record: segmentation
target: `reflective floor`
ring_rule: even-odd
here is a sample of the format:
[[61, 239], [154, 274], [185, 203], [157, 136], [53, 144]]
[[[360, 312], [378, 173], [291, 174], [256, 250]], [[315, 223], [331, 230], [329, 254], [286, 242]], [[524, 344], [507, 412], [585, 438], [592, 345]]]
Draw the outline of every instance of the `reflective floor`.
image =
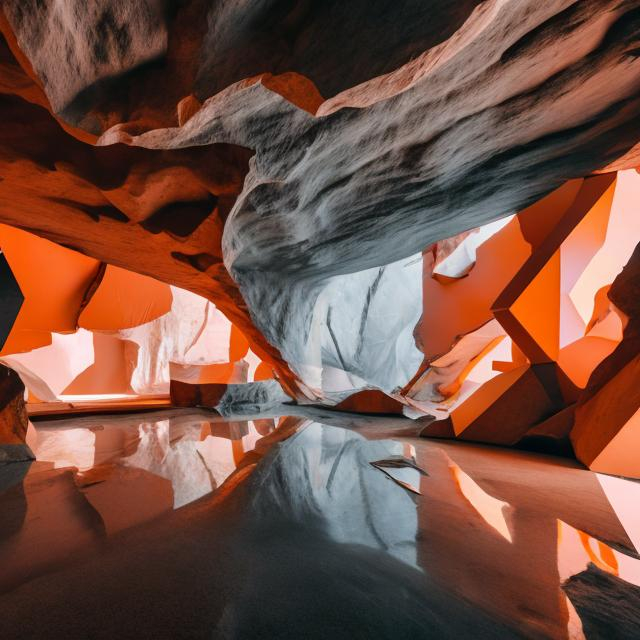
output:
[[32, 464], [12, 463], [0, 467], [0, 638], [525, 638], [640, 638], [640, 483], [592, 473], [570, 461], [531, 453], [416, 438], [417, 425], [404, 419], [349, 416], [308, 410], [300, 416], [266, 415], [227, 421], [205, 412], [171, 411], [112, 416], [89, 416], [37, 422], [29, 438], [38, 459]]

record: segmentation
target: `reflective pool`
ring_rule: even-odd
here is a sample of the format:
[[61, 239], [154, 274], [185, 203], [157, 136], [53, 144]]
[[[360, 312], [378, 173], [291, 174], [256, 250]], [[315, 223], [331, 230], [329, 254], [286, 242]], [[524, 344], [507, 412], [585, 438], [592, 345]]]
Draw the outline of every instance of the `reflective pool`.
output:
[[308, 410], [298, 416], [265, 415], [228, 421], [201, 411], [173, 411], [114, 416], [93, 416], [37, 422], [29, 438], [38, 460], [31, 464], [14, 463], [0, 467], [0, 628], [21, 629], [21, 637], [120, 638], [582, 638], [640, 638], [640, 483], [595, 474], [568, 460], [518, 451], [416, 438], [416, 425], [404, 419], [349, 416]]

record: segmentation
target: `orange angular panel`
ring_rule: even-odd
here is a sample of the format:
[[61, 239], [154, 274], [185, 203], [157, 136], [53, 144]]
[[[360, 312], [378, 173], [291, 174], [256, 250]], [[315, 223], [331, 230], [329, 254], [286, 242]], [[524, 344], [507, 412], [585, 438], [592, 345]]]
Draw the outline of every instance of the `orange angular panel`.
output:
[[640, 422], [638, 418], [640, 407], [640, 306], [640, 245], [638, 245], [628, 263], [614, 281], [608, 294], [611, 301], [626, 317], [623, 339], [613, 352], [595, 368], [583, 393], [577, 404], [575, 424], [570, 436], [577, 458], [594, 470], [612, 474], [640, 477]]
[[113, 265], [107, 265], [101, 281], [79, 317], [79, 327], [96, 331], [113, 331], [138, 326], [154, 320], [170, 311], [172, 300], [171, 290], [169, 286], [150, 277], [129, 271]]
[[[573, 321], [580, 323], [579, 317], [569, 297], [570, 290], [587, 264], [603, 243], [606, 233], [606, 226], [615, 188], [615, 175], [610, 174], [585, 179], [573, 203], [494, 303], [492, 309], [496, 317], [528, 359], [533, 363], [556, 362], [560, 355], [561, 329]], [[581, 380], [585, 377], [578, 372], [573, 375]], [[582, 327], [577, 323], [577, 338]]]
[[550, 260], [542, 268], [511, 306], [508, 315], [496, 311], [496, 316], [531, 362], [539, 363], [555, 361], [559, 354], [560, 323], [560, 255], [557, 251]]
[[532, 363], [554, 362], [558, 358], [560, 345], [561, 303], [564, 285], [567, 297], [582, 270], [604, 241], [606, 226], [615, 188], [615, 173], [585, 179], [572, 204], [495, 301], [492, 307], [495, 316], [510, 334], [514, 341]]
[[[560, 301], [560, 348], [582, 337], [585, 331], [585, 323], [574, 303], [572, 296], [573, 289], [590, 263], [605, 243], [612, 207], [614, 192], [617, 188], [617, 178], [615, 188], [604, 197], [599, 200], [576, 226], [560, 247], [561, 270]], [[607, 285], [609, 281], [605, 280], [600, 284]]]
[[575, 424], [571, 434], [571, 438], [577, 458], [595, 471], [640, 478], [640, 384], [640, 355], [636, 355], [631, 361], [586, 401], [580, 404], [576, 410]]
[[575, 385], [581, 388], [585, 387], [594, 368], [613, 352], [617, 345], [616, 341], [597, 336], [586, 336], [561, 349], [558, 359], [558, 364]]
[[447, 353], [458, 336], [470, 333], [493, 318], [492, 305], [496, 299], [531, 256], [532, 251], [538, 247], [557, 222], [572, 205], [583, 184], [583, 179], [569, 182], [520, 213], [504, 227], [477, 248], [475, 265], [466, 277], [444, 283], [433, 278], [431, 272], [434, 259], [432, 252], [427, 250], [424, 255], [423, 295], [424, 305], [423, 315], [418, 328], [420, 343], [427, 359]]
[[[421, 437], [454, 437], [465, 440], [507, 445], [512, 445], [520, 441], [533, 426], [545, 420], [562, 408], [563, 400], [559, 389], [561, 381], [555, 379], [560, 373], [553, 364], [518, 367], [500, 375], [483, 384], [477, 391], [455, 408], [447, 419], [433, 422], [422, 431]], [[555, 386], [555, 393], [548, 391]]]
[[590, 469], [593, 471], [640, 479], [640, 462], [639, 458], [640, 446], [640, 409], [638, 409], [611, 440], [590, 465]]
[[263, 361], [257, 367], [254, 373], [254, 381], [262, 381], [270, 379], [274, 377], [274, 373], [272, 367], [267, 363]]
[[1, 352], [2, 355], [27, 351], [51, 343], [51, 332], [67, 333], [77, 330], [77, 321], [86, 293], [98, 272], [99, 261], [24, 231], [5, 225], [0, 225], [0, 245], [20, 287], [25, 299], [11, 332]]
[[125, 356], [125, 342], [112, 335], [100, 333], [93, 333], [94, 360], [92, 364], [75, 378], [70, 383], [63, 391], [63, 395], [90, 395], [94, 396], [104, 394], [133, 394], [130, 384], [128, 369]]
[[244, 335], [236, 326], [232, 324], [230, 334], [229, 357], [229, 362], [235, 362], [240, 360], [246, 356], [249, 349], [249, 345], [248, 341]]
[[452, 414], [452, 420], [454, 431], [457, 436], [461, 435], [464, 431], [493, 406], [497, 400], [511, 388], [528, 370], [528, 366], [522, 366], [492, 379], [483, 385], [468, 399], [456, 408]]

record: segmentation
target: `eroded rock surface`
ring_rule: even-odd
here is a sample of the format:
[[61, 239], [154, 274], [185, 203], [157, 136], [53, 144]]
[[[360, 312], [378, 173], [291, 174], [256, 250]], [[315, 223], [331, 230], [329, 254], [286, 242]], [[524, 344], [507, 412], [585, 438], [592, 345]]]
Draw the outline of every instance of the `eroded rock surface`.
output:
[[189, 407], [201, 407], [214, 409], [224, 416], [239, 415], [248, 415], [268, 411], [284, 403], [290, 402], [291, 398], [283, 391], [279, 383], [273, 379], [241, 384], [208, 383], [194, 384], [175, 380], [171, 380], [171, 397], [174, 404], [178, 406]]
[[29, 447], [25, 442], [28, 425], [28, 417], [25, 409], [24, 396], [25, 388], [17, 373], [5, 366], [0, 364], [0, 462], [30, 460], [34, 457]]
[[[524, 209], [567, 181], [599, 171], [637, 167], [636, 146], [640, 137], [640, 0], [466, 1], [350, 3], [348, 9], [338, 2], [189, 3], [169, 8], [152, 0], [125, 6], [106, 0], [86, 8], [79, 0], [61, 5], [47, 1], [4, 3], [1, 91], [0, 219], [73, 247], [100, 260], [150, 275], [207, 297], [249, 338], [252, 350], [272, 367], [290, 396], [334, 405], [353, 392], [377, 388], [396, 397], [421, 371], [423, 354], [413, 340], [413, 328], [430, 303], [420, 299], [422, 252], [447, 237], [455, 240], [435, 247], [434, 277], [456, 279], [470, 272], [476, 248], [465, 232]], [[461, 243], [467, 256], [452, 254]]]
[[570, 578], [563, 587], [581, 619], [585, 637], [590, 638], [605, 637], [612, 633], [621, 638], [632, 638], [640, 634], [640, 620], [638, 616], [640, 609], [640, 588], [603, 571], [591, 563], [585, 571]]

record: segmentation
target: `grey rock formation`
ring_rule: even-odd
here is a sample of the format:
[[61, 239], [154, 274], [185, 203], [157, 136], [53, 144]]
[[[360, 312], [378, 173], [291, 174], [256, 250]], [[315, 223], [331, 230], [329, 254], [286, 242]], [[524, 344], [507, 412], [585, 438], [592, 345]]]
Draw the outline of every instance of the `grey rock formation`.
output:
[[[255, 517], [267, 522], [279, 517], [288, 518], [302, 525], [321, 517], [329, 537], [337, 543], [356, 544], [387, 552], [411, 566], [418, 567], [416, 553], [416, 535], [418, 523], [416, 505], [409, 493], [372, 466], [372, 462], [402, 454], [403, 443], [387, 440], [369, 441], [359, 434], [311, 421], [286, 441], [276, 446], [257, 469], [252, 480], [256, 489], [252, 492], [251, 508]], [[419, 485], [420, 472], [413, 470]]]
[[627, 638], [635, 638], [640, 636], [640, 588], [602, 570], [590, 563], [586, 570], [569, 578], [562, 587], [580, 616], [586, 638], [610, 637]]
[[28, 445], [24, 444], [0, 444], [0, 463], [15, 462], [24, 462], [33, 460], [35, 457]]
[[291, 400], [284, 392], [276, 380], [271, 379], [263, 381], [240, 384], [229, 384], [215, 408], [222, 416], [256, 414], [273, 408]]
[[[257, 151], [242, 191], [226, 223], [223, 240], [225, 264], [239, 284], [257, 326], [295, 368], [316, 364], [318, 359], [303, 352], [298, 343], [313, 335], [315, 307], [330, 278], [383, 266], [417, 253], [433, 242], [520, 210], [568, 179], [584, 175], [612, 163], [631, 148], [640, 135], [640, 60], [632, 53], [640, 42], [640, 13], [634, 3], [557, 1], [547, 3], [488, 2], [479, 7], [454, 37], [381, 80], [372, 81], [321, 105], [317, 117], [295, 105], [295, 91], [286, 98], [259, 82], [236, 84], [207, 101], [199, 112], [181, 128], [152, 131], [129, 140], [132, 144], [155, 148], [179, 148], [224, 142], [247, 146]], [[381, 386], [374, 371], [355, 366], [348, 371], [385, 388], [393, 385], [389, 377]], [[365, 309], [365, 283], [352, 300], [361, 314]], [[102, 137], [105, 143], [119, 139], [115, 134]], [[388, 341], [395, 340], [394, 326], [389, 328]]]

